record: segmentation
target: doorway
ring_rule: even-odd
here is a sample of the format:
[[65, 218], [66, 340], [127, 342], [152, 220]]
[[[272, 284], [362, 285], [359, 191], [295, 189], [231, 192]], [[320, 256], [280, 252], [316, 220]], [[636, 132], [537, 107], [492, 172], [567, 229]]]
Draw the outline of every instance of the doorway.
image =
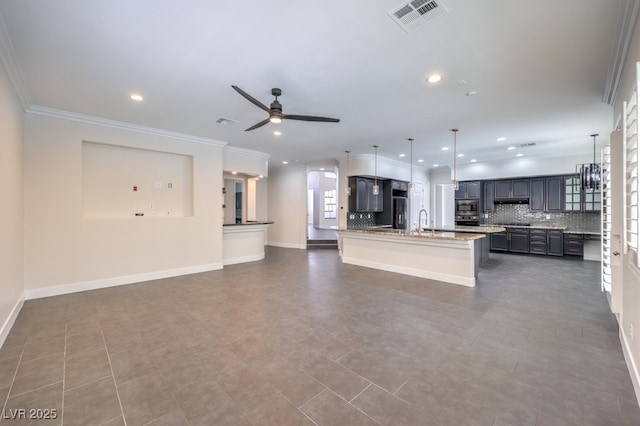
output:
[[329, 171], [321, 169], [319, 170], [310, 170], [307, 175], [307, 248], [337, 248], [338, 208], [337, 174], [335, 170]]

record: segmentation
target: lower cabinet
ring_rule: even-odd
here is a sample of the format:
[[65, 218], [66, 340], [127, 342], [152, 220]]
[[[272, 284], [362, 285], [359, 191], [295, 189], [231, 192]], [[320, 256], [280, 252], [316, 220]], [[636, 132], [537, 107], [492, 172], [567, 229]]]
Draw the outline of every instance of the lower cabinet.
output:
[[564, 255], [583, 256], [584, 252], [583, 234], [564, 234], [563, 249]]
[[490, 234], [490, 249], [494, 251], [503, 251], [523, 253], [529, 253], [529, 230], [520, 228], [507, 228], [506, 232], [494, 233]]
[[563, 256], [564, 252], [563, 247], [563, 231], [559, 230], [535, 229], [530, 229], [530, 253], [535, 254], [555, 256]]

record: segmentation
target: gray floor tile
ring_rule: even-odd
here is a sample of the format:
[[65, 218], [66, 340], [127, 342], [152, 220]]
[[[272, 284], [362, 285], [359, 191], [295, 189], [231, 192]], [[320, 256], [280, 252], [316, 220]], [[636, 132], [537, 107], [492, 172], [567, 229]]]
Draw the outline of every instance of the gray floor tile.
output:
[[[89, 408], [94, 397], [114, 391], [97, 385], [103, 374], [118, 385], [125, 415], [106, 404], [103, 419], [112, 426], [124, 424], [251, 424], [262, 420], [305, 423], [305, 418], [297, 416], [295, 406], [319, 424], [377, 424], [372, 417], [385, 424], [398, 407], [408, 407], [406, 418], [396, 414], [395, 421], [424, 425], [530, 425], [597, 424], [606, 421], [624, 425], [640, 425], [640, 411], [619, 342], [617, 322], [598, 286], [598, 263], [492, 253], [490, 261], [481, 267], [475, 289], [342, 264], [336, 252], [267, 248], [266, 259], [215, 271], [54, 297], [26, 301], [0, 352], [0, 398], [11, 389], [10, 401], [19, 401], [62, 385], [66, 357], [65, 392], [73, 399], [87, 398]], [[105, 343], [114, 380], [105, 360]], [[540, 270], [548, 271], [545, 281], [538, 279]]]
[[104, 347], [96, 351], [81, 353], [77, 355], [69, 357], [65, 360], [65, 391], [73, 389], [81, 385], [107, 377], [111, 377], [112, 375], [110, 364], [105, 348]]
[[137, 378], [122, 384], [117, 387], [125, 419], [128, 426], [142, 426], [149, 422], [165, 415], [174, 410], [177, 406], [171, 394], [167, 385], [163, 379], [158, 373]]
[[115, 418], [122, 414], [119, 403], [114, 382], [112, 376], [96, 381], [65, 392], [64, 399], [64, 426], [74, 426], [99, 425]]
[[329, 390], [326, 390], [299, 408], [319, 426], [330, 425], [337, 425], [344, 424], [362, 426], [371, 426], [378, 425], [378, 423], [338, 396]]

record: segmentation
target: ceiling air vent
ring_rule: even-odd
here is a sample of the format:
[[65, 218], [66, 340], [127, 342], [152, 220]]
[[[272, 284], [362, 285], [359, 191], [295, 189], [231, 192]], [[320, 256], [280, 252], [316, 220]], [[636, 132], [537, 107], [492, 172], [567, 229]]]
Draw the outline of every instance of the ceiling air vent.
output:
[[231, 119], [222, 117], [221, 117], [216, 120], [216, 124], [227, 125], [231, 123], [236, 123], [239, 121]]
[[389, 12], [389, 16], [402, 28], [408, 33], [412, 32], [425, 23], [430, 21], [443, 14], [449, 12], [440, 0], [415, 0], [410, 2], [401, 4]]
[[536, 142], [529, 142], [531, 143], [526, 143], [520, 144], [519, 143], [518, 148], [527, 148], [532, 147], [537, 145]]

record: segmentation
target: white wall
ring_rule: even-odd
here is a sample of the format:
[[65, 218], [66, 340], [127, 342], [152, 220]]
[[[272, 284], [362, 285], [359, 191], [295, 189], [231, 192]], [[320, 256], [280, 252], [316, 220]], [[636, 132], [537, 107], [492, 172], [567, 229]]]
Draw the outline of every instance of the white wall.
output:
[[302, 249], [306, 248], [306, 221], [307, 207], [306, 203], [307, 185], [307, 171], [306, 167], [293, 166], [280, 168], [271, 170], [268, 182], [268, 195], [269, 217], [274, 223], [268, 229], [268, 245]]
[[[576, 164], [589, 163], [593, 161], [593, 154], [583, 155], [566, 157], [546, 158], [530, 158], [524, 157], [506, 161], [499, 161], [487, 163], [475, 163], [457, 167], [457, 181], [493, 179], [532, 176], [551, 175], [561, 175], [574, 173], [576, 168]], [[605, 136], [601, 136], [597, 146], [603, 146], [608, 144], [607, 140]], [[449, 173], [448, 179], [451, 180], [451, 173], [449, 168], [445, 167], [440, 173]], [[597, 155], [599, 159], [599, 149]]]
[[268, 154], [256, 151], [230, 146], [225, 146], [223, 153], [223, 170], [230, 172], [236, 172], [254, 176], [268, 176], [268, 160], [270, 156]]
[[2, 66], [0, 66], [0, 180], [0, 249], [0, 346], [2, 345], [21, 306], [24, 287], [23, 264], [23, 111], [19, 100]]
[[[205, 143], [186, 137], [138, 132], [129, 128], [103, 125], [29, 111], [25, 116], [24, 225], [24, 259], [25, 287], [27, 298], [68, 292], [214, 269], [222, 267], [222, 175], [223, 143]], [[83, 219], [82, 214], [82, 140], [193, 156], [193, 217], [136, 217], [112, 219]]]

